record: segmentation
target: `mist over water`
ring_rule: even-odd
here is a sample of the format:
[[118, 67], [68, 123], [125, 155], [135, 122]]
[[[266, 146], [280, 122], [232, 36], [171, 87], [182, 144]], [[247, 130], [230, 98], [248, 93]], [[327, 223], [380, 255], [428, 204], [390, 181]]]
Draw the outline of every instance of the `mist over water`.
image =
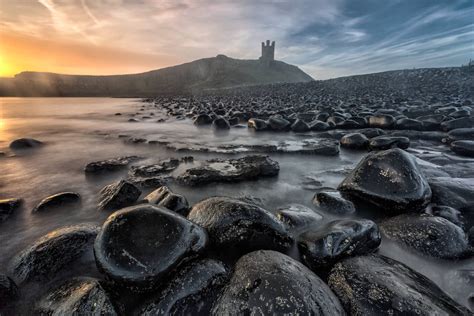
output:
[[[248, 145], [277, 144], [281, 142], [293, 142], [296, 147], [303, 139], [311, 139], [311, 134], [299, 135], [261, 132], [257, 134], [246, 128], [233, 128], [229, 131], [217, 133], [210, 127], [195, 127], [189, 119], [183, 120], [168, 119], [163, 112], [143, 121], [131, 123], [127, 114], [140, 112], [142, 102], [138, 99], [86, 98], [1, 98], [0, 103], [0, 151], [6, 152], [6, 157], [0, 158], [0, 198], [23, 198], [25, 203], [8, 220], [0, 224], [0, 272], [5, 272], [12, 257], [41, 236], [52, 230], [68, 225], [89, 222], [101, 224], [111, 213], [97, 210], [98, 191], [104, 186], [126, 176], [127, 170], [93, 178], [85, 177], [84, 166], [89, 162], [122, 156], [135, 155], [145, 158], [133, 164], [146, 165], [171, 157], [194, 156], [195, 162], [184, 164], [172, 173], [177, 174], [201, 160], [222, 157], [238, 157], [244, 154], [227, 154], [222, 152], [222, 145]], [[231, 196], [252, 196], [261, 200], [264, 207], [272, 211], [292, 203], [297, 203], [313, 208], [311, 201], [316, 190], [307, 185], [315, 178], [324, 187], [335, 188], [364, 154], [341, 150], [340, 155], [332, 157], [284, 153], [270, 153], [271, 158], [279, 162], [281, 170], [278, 177], [238, 183], [216, 184], [194, 187], [184, 187], [174, 183], [169, 184], [172, 190], [185, 196], [191, 204], [210, 196], [220, 195]], [[472, 286], [472, 271], [474, 264], [472, 260], [456, 261], [445, 261], [422, 257], [384, 239], [379, 251], [382, 254], [405, 263], [432, 280], [456, 300], [465, 306]], [[30, 211], [43, 198], [62, 191], [74, 191], [82, 196], [81, 206], [34, 214]], [[16, 154], [8, 148], [10, 141], [23, 137], [31, 137], [46, 143], [42, 147]], [[67, 275], [97, 275], [92, 254], [88, 254], [70, 268]], [[207, 148], [210, 152], [192, 151], [176, 151], [159, 144], [134, 144], [125, 142], [119, 135], [144, 138], [169, 143], [178, 148]], [[335, 217], [319, 210], [327, 221]], [[166, 118], [167, 122], [157, 123], [159, 118]], [[120, 117], [114, 113], [123, 113]], [[144, 190], [143, 196], [149, 192]]]

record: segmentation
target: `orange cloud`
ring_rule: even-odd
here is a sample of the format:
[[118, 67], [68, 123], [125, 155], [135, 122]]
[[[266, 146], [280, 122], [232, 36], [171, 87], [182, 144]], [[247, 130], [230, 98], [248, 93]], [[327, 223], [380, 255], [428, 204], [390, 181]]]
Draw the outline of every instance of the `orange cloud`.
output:
[[173, 65], [180, 62], [177, 57], [160, 54], [153, 54], [137, 53], [104, 46], [97, 46], [85, 43], [63, 42], [20, 35], [8, 34], [0, 31], [0, 77], [10, 77], [22, 71], [40, 71], [70, 74], [86, 74], [99, 75], [132, 73], [141, 72]]

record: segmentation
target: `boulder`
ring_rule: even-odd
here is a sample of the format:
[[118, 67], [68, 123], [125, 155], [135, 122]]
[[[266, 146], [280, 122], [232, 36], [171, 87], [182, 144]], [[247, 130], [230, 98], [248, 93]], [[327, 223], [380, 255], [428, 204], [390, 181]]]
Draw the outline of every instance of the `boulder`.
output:
[[96, 174], [106, 172], [111, 172], [121, 170], [123, 169], [132, 162], [133, 162], [142, 158], [135, 156], [125, 156], [116, 158], [93, 162], [87, 164], [84, 170], [86, 174]]
[[14, 140], [10, 143], [9, 147], [13, 150], [18, 150], [34, 148], [39, 147], [43, 145], [43, 142], [30, 138], [22, 138]]
[[376, 224], [370, 220], [345, 220], [336, 220], [328, 223], [321, 227], [313, 228], [301, 234], [298, 239], [298, 248], [301, 254], [302, 262], [311, 269], [316, 272], [323, 268], [327, 268], [342, 259], [346, 257], [367, 254], [375, 251], [379, 246], [381, 242], [381, 238], [379, 230]]
[[247, 124], [249, 129], [250, 127], [256, 131], [261, 131], [266, 130], [268, 129], [268, 125], [266, 121], [260, 119], [254, 118], [250, 118], [252, 119], [249, 119]]
[[353, 315], [470, 315], [469, 311], [452, 299], [430, 280], [402, 263], [380, 255], [371, 254], [366, 256], [360, 256], [348, 258], [336, 264], [329, 274], [328, 283], [331, 288], [339, 298], [347, 313]]
[[323, 216], [311, 209], [303, 205], [297, 204], [292, 204], [288, 206], [278, 209], [276, 213], [277, 218], [289, 228], [292, 229], [298, 229], [310, 226], [322, 220]]
[[176, 169], [180, 163], [179, 159], [172, 158], [163, 160], [156, 164], [139, 166], [132, 166], [129, 173], [130, 177], [151, 177], [158, 176]]
[[196, 116], [194, 120], [194, 124], [199, 126], [202, 125], [207, 125], [212, 123], [213, 119], [207, 114], [200, 114]]
[[380, 226], [381, 231], [389, 238], [427, 256], [446, 259], [454, 259], [463, 257], [468, 254], [469, 248], [468, 239], [464, 231], [458, 226], [444, 218], [427, 214], [403, 214], [389, 219], [383, 222]]
[[12, 274], [19, 283], [22, 283], [31, 280], [36, 279], [40, 280], [54, 277], [55, 273], [64, 268], [75, 260], [90, 247], [99, 230], [98, 226], [86, 224], [81, 224], [70, 226], [55, 230], [43, 236], [13, 258], [11, 265]]
[[340, 140], [340, 145], [345, 148], [352, 149], [367, 149], [369, 144], [369, 140], [364, 134], [360, 133], [351, 133], [344, 135]]
[[329, 124], [328, 124], [325, 122], [317, 120], [315, 120], [309, 124], [311, 132], [312, 131], [325, 131], [329, 129], [330, 128]]
[[33, 213], [47, 211], [53, 209], [57, 209], [61, 207], [73, 205], [79, 203], [81, 198], [79, 194], [74, 192], [61, 192], [47, 197], [42, 200], [34, 207], [32, 211]]
[[432, 215], [441, 217], [446, 219], [458, 226], [464, 229], [465, 225], [465, 220], [462, 213], [460, 211], [448, 206], [440, 206], [436, 205], [431, 207], [431, 211], [430, 214]]
[[84, 277], [70, 279], [48, 293], [35, 304], [34, 313], [40, 315], [118, 315], [107, 293], [96, 279]]
[[472, 128], [474, 124], [474, 119], [473, 119], [469, 117], [461, 117], [463, 118], [452, 119], [454, 120], [445, 121], [441, 123], [441, 127], [443, 131], [449, 131], [454, 129], [465, 128]]
[[230, 129], [230, 125], [228, 121], [224, 118], [220, 116], [218, 116], [212, 123], [213, 128], [220, 130], [225, 130]]
[[378, 115], [376, 116], [370, 116], [368, 120], [370, 128], [371, 127], [385, 129], [389, 129], [393, 127], [395, 120], [393, 116], [389, 115]]
[[271, 117], [270, 117], [268, 121], [268, 125], [270, 128], [271, 129], [275, 131], [286, 131], [290, 129], [291, 123], [280, 115], [275, 115]]
[[410, 143], [410, 139], [406, 137], [400, 136], [387, 136], [383, 135], [385, 136], [378, 136], [371, 139], [369, 143], [369, 148], [372, 150], [385, 150], [393, 148], [398, 148], [405, 149], [409, 147]]
[[448, 132], [448, 142], [451, 142], [459, 140], [473, 140], [474, 138], [474, 128], [460, 128], [458, 129], [454, 129]]
[[144, 199], [147, 203], [154, 204], [158, 206], [164, 207], [170, 210], [178, 213], [184, 216], [188, 214], [189, 209], [189, 205], [187, 200], [184, 196], [177, 194], [173, 193], [168, 187], [162, 186], [147, 195]]
[[161, 207], [144, 204], [119, 210], [108, 217], [96, 239], [94, 246], [94, 253], [98, 269], [115, 285], [126, 287], [133, 291], [141, 292], [153, 289], [164, 284], [165, 280], [169, 278], [172, 272], [188, 261], [202, 253], [207, 246], [208, 238], [206, 231], [180, 215]]
[[256, 179], [260, 177], [269, 177], [278, 175], [279, 171], [279, 163], [266, 156], [254, 155], [236, 159], [214, 159], [204, 162], [201, 166], [189, 169], [176, 178], [180, 184], [193, 186], [216, 182], [236, 182]]
[[141, 190], [139, 189], [133, 184], [125, 180], [120, 180], [120, 181], [110, 184], [104, 187], [100, 192], [99, 202], [98, 206], [99, 210], [114, 210], [122, 208], [131, 205], [137, 201], [141, 194]]
[[382, 212], [389, 212], [396, 213], [414, 211], [418, 211], [424, 208], [431, 200], [431, 190], [426, 179], [419, 169], [414, 157], [399, 148], [383, 151], [370, 153], [364, 158], [359, 163], [347, 177], [343, 181], [339, 186], [338, 190], [349, 198], [360, 200], [380, 208]]
[[246, 254], [238, 260], [234, 268], [234, 272], [230, 281], [217, 301], [212, 311], [212, 315], [332, 315], [345, 315], [343, 308], [335, 295], [319, 277], [299, 262], [285, 255], [274, 251], [262, 250]]
[[407, 130], [414, 130], [419, 131], [424, 130], [424, 127], [423, 122], [415, 119], [406, 118], [402, 118], [398, 120], [397, 120], [394, 125], [394, 129]]
[[203, 260], [192, 262], [187, 265], [178, 272], [167, 285], [165, 289], [158, 295], [140, 306], [137, 313], [144, 316], [149, 315], [209, 315], [213, 304], [225, 283], [228, 279], [228, 271], [224, 265], [218, 261], [210, 259], [203, 259]]
[[14, 211], [20, 207], [22, 203], [22, 199], [12, 198], [8, 199], [6, 199], [0, 200], [0, 223], [6, 220]]
[[458, 140], [460, 141], [455, 141], [451, 143], [451, 150], [455, 153], [459, 155], [470, 157], [474, 157], [474, 140]]
[[438, 205], [450, 206], [456, 209], [460, 209], [469, 205], [474, 204], [474, 179], [470, 178], [437, 177], [429, 179], [429, 184], [433, 193], [432, 194], [432, 202]]
[[291, 125], [291, 130], [294, 132], [305, 132], [310, 131], [310, 128], [308, 124], [302, 120], [298, 119]]
[[313, 204], [319, 207], [325, 211], [330, 213], [339, 214], [353, 214], [356, 210], [354, 204], [350, 201], [344, 199], [338, 191], [321, 191], [316, 193], [313, 199]]
[[292, 243], [292, 239], [283, 224], [270, 212], [256, 205], [244, 202], [240, 200], [224, 197], [211, 197], [199, 202], [193, 206], [187, 218], [208, 231], [211, 243], [214, 247], [227, 251], [231, 248], [236, 253], [244, 253], [255, 250], [264, 249], [285, 250], [291, 247]]

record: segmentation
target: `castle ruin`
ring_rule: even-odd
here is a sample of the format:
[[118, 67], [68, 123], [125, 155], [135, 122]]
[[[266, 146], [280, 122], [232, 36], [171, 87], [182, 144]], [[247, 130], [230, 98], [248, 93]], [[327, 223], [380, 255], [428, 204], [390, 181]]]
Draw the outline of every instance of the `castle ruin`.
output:
[[270, 45], [270, 40], [267, 40], [266, 43], [264, 42], [261, 43], [262, 53], [260, 58], [258, 59], [262, 62], [266, 64], [270, 64], [274, 59], [275, 45], [275, 41], [272, 41]]

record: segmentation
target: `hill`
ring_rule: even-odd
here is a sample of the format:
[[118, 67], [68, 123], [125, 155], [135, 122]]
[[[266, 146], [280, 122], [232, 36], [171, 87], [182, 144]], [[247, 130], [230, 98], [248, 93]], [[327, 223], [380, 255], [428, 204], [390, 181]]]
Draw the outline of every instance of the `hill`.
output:
[[0, 96], [80, 96], [141, 97], [168, 94], [177, 94], [224, 88], [277, 83], [285, 83], [306, 82], [314, 80], [297, 67], [280, 61], [263, 62], [259, 60], [245, 60], [235, 59], [222, 55], [216, 57], [201, 59], [188, 63], [138, 74], [102, 76], [76, 75], [67, 75], [51, 73], [33, 72], [23, 72], [12, 78], [0, 78]]

